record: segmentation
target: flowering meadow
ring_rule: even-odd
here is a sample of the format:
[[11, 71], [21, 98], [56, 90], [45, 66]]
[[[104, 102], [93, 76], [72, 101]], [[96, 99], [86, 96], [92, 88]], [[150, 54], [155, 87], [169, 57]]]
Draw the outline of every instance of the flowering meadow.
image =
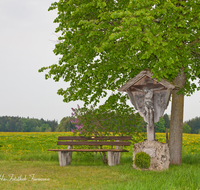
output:
[[[116, 166], [109, 167], [108, 165], [104, 165], [99, 154], [90, 153], [90, 155], [81, 152], [73, 153], [73, 158], [70, 166], [62, 167], [59, 166], [58, 157], [58, 152], [46, 151], [49, 149], [65, 148], [67, 146], [57, 146], [58, 136], [72, 136], [73, 132], [0, 132], [0, 185], [1, 189], [21, 190], [32, 189], [63, 189], [76, 190], [88, 189], [100, 190], [98, 189], [107, 190], [113, 189], [120, 190], [125, 189], [129, 190], [136, 189], [144, 190], [148, 189], [157, 190], [163, 189], [164, 190], [184, 190], [188, 189], [195, 190], [200, 190], [200, 135], [192, 134], [183, 134], [183, 164], [176, 166], [170, 165], [169, 170], [160, 172], [134, 170], [132, 167], [132, 146], [126, 147], [130, 152], [123, 153], [122, 163]], [[145, 133], [134, 134], [132, 141], [132, 144], [143, 140], [147, 137]], [[165, 133], [156, 133], [156, 139], [161, 142], [165, 143]], [[33, 181], [30, 176], [34, 176], [38, 179], [44, 180], [49, 179], [46, 181]]]
[[[54, 160], [51, 153], [46, 150], [51, 149], [58, 148], [57, 143], [58, 136], [71, 136], [74, 134], [71, 132], [0, 132], [0, 160]], [[57, 159], [57, 155], [56, 153], [56, 157]]]
[[[50, 152], [46, 150], [51, 149], [65, 148], [65, 146], [57, 146], [57, 142], [58, 136], [71, 136], [74, 134], [71, 132], [16, 132], [0, 132], [0, 160], [58, 160], [57, 152]], [[183, 134], [183, 154], [194, 154], [200, 152], [200, 134]], [[160, 142], [166, 143], [165, 133], [156, 133], [156, 138]], [[145, 138], [146, 134], [139, 134], [134, 138], [133, 143], [141, 141]], [[132, 146], [124, 147], [131, 152], [132, 150]]]
[[[182, 145], [183, 149], [182, 149], [184, 154], [191, 154], [200, 153], [200, 134], [191, 134], [183, 133]], [[156, 140], [157, 138], [159, 142], [161, 142], [165, 143], [166, 141], [166, 134], [164, 133], [156, 133]]]

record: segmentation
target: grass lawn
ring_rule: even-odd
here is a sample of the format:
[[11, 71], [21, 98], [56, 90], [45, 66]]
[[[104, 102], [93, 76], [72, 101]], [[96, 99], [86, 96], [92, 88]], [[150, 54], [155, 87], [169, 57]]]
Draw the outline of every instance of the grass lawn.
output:
[[[0, 133], [0, 189], [23, 189], [67, 189], [71, 190], [76, 189], [88, 189], [122, 190], [126, 189], [151, 190], [160, 190], [164, 189], [169, 190], [180, 190], [184, 189], [193, 190], [200, 190], [200, 184], [200, 135], [183, 135], [183, 164], [179, 166], [170, 165], [169, 170], [160, 172], [148, 171], [139, 171], [132, 168], [132, 151], [130, 147], [130, 153], [123, 153], [123, 159], [122, 164], [110, 167], [107, 165], [103, 165], [99, 154], [89, 153], [73, 153], [72, 162], [70, 166], [60, 167], [58, 161], [58, 156], [57, 152], [47, 152], [47, 148], [55, 148], [54, 144], [56, 144], [57, 136], [58, 136], [67, 134], [55, 133], [40, 133], [36, 134], [26, 133]], [[164, 141], [164, 134], [156, 134], [159, 141]]]

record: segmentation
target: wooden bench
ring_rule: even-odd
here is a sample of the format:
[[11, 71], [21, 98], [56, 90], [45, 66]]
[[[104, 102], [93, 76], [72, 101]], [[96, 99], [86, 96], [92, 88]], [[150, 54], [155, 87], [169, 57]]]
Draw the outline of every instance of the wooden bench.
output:
[[[66, 140], [68, 141], [58, 141], [56, 145], [68, 145], [68, 149], [48, 149], [48, 151], [58, 151], [59, 161], [60, 166], [70, 165], [71, 164], [72, 156], [72, 152], [103, 152], [105, 156], [105, 152], [109, 153], [108, 154], [108, 165], [111, 166], [118, 164], [119, 164], [120, 160], [120, 152], [130, 152], [127, 150], [123, 149], [123, 146], [130, 146], [131, 142], [127, 142], [127, 140], [131, 141], [131, 136], [112, 136], [92, 137], [72, 136], [60, 136], [59, 135], [58, 140]], [[74, 147], [76, 145], [86, 145], [93, 146], [96, 148], [94, 149], [73, 149], [73, 145]], [[111, 146], [111, 149], [104, 149], [103, 146]], [[115, 148], [112, 147], [115, 146]]]

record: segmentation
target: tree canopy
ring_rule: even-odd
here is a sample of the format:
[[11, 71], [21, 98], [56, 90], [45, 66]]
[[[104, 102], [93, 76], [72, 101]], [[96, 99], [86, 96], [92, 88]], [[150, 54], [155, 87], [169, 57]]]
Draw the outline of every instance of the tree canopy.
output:
[[[183, 68], [187, 79], [183, 89], [184, 93], [189, 95], [199, 88], [193, 81], [200, 78], [199, 62], [200, 54], [199, 42], [200, 36], [199, 30], [200, 26], [200, 15], [199, 11], [200, 5], [200, 0], [192, 0], [188, 1], [182, 0], [120, 0], [76, 0], [66, 1], [60, 0], [50, 5], [49, 10], [57, 9], [58, 15], [54, 22], [59, 24], [55, 31], [59, 33], [58, 42], [55, 46], [54, 53], [60, 56], [59, 62], [48, 67], [44, 67], [39, 70], [40, 72], [47, 70], [46, 79], [53, 77], [55, 81], [63, 80], [70, 83], [70, 87], [66, 89], [59, 89], [58, 94], [63, 95], [65, 102], [80, 100], [84, 101], [85, 105], [92, 104], [96, 105], [102, 97], [107, 96], [107, 90], [114, 91], [145, 68], [149, 68], [156, 78], [163, 78], [172, 81]], [[116, 108], [119, 98], [124, 102], [128, 97], [124, 94], [117, 93], [111, 95], [106, 103], [110, 103]]]

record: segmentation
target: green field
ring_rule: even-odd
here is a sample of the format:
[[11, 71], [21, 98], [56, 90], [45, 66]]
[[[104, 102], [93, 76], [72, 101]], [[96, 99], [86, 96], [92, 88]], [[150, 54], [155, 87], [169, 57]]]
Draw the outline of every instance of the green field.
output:
[[[65, 133], [67, 132], [57, 133], [6, 133], [0, 132], [0, 185], [1, 189], [83, 189], [123, 189], [153, 189], [151, 190], [159, 189], [188, 189], [195, 190], [200, 189], [200, 135], [183, 134], [183, 164], [180, 166], [170, 166], [169, 170], [160, 172], [146, 171], [140, 171], [132, 169], [132, 146], [127, 148], [131, 151], [128, 153], [123, 153], [122, 164], [110, 167], [103, 164], [99, 154], [89, 153], [73, 153], [73, 158], [70, 166], [60, 167], [58, 161], [58, 152], [48, 152], [47, 149], [58, 148], [56, 144], [58, 136], [72, 135], [72, 133]], [[165, 134], [160, 133], [155, 135], [160, 142], [165, 142]], [[137, 139], [142, 140], [144, 135]]]

